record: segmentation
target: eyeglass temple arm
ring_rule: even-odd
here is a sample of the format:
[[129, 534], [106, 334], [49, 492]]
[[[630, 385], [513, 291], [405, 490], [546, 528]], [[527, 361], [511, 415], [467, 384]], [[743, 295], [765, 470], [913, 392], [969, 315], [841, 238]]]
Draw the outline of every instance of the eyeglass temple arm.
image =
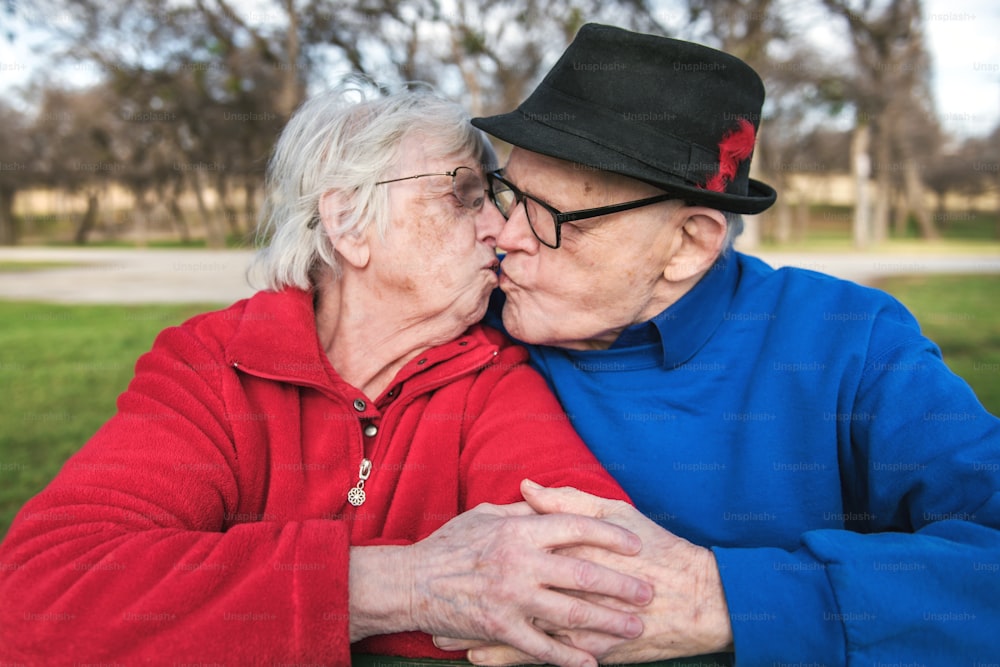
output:
[[674, 194], [664, 194], [648, 198], [620, 204], [580, 210], [568, 213], [555, 213], [554, 217], [558, 223], [562, 223], [606, 215], [633, 209], [652, 204], [677, 198]]

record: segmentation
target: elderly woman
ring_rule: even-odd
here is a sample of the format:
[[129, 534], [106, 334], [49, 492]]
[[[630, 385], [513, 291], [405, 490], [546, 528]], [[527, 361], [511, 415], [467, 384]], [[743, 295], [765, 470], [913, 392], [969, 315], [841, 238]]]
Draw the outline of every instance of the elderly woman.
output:
[[485, 196], [484, 162], [491, 162], [488, 145], [459, 108], [426, 92], [403, 92], [348, 104], [340, 94], [315, 98], [298, 111], [282, 134], [269, 168], [266, 221], [270, 239], [253, 268], [267, 288], [221, 312], [207, 313], [161, 333], [118, 403], [118, 412], [20, 512], [0, 550], [0, 662], [36, 664], [90, 663], [349, 664], [352, 641], [356, 651], [445, 657], [422, 632], [501, 641], [560, 665], [594, 662], [588, 654], [555, 641], [537, 629], [548, 622], [634, 637], [642, 631], [637, 617], [583, 600], [565, 591], [613, 595], [626, 603], [643, 604], [652, 596], [647, 583], [555, 552], [578, 543], [630, 554], [640, 549], [636, 535], [598, 519], [537, 515], [518, 502], [525, 477], [545, 485], [566, 484], [618, 499], [624, 495], [577, 438], [543, 381], [524, 364], [527, 355], [495, 332], [477, 325], [496, 280], [495, 238], [505, 221]]

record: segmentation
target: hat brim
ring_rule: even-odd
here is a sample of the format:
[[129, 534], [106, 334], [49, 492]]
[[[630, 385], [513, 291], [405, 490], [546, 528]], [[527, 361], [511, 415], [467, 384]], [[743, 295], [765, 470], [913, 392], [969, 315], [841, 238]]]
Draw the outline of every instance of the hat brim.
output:
[[560, 129], [556, 126], [531, 117], [519, 110], [508, 113], [471, 119], [474, 126], [512, 145], [537, 153], [564, 160], [592, 169], [625, 175], [661, 188], [690, 204], [706, 206], [729, 212], [744, 214], [757, 214], [769, 208], [776, 200], [776, 192], [771, 186], [751, 178], [748, 182], [746, 195], [715, 192], [687, 182], [654, 166], [619, 152], [614, 146], [608, 146]]

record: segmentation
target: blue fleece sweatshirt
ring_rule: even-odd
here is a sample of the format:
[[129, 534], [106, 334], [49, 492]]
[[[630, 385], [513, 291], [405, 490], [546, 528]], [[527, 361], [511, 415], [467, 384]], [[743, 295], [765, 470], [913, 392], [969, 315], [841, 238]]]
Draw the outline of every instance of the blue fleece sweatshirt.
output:
[[[1000, 421], [983, 408], [968, 385], [945, 366], [937, 346], [921, 335], [917, 322], [899, 302], [880, 291], [801, 269], [772, 269], [756, 258], [730, 252], [683, 298], [649, 322], [626, 329], [610, 349], [590, 352], [529, 345], [532, 361], [550, 383], [582, 437], [646, 515], [674, 533], [715, 551], [730, 612], [737, 665], [974, 665], [1000, 663]], [[488, 320], [497, 325], [504, 295], [496, 293]]]

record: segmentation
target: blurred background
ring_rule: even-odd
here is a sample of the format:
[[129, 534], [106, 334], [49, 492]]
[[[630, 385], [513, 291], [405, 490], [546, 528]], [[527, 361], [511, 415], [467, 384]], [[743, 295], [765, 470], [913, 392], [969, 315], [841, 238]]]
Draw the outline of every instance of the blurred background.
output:
[[[762, 75], [768, 92], [755, 159], [755, 177], [776, 186], [779, 202], [764, 215], [750, 217], [739, 245], [777, 263], [792, 263], [836, 273], [848, 257], [864, 270], [854, 277], [892, 292], [913, 310], [950, 365], [974, 387], [988, 409], [1000, 413], [1000, 39], [1000, 5], [990, 0], [415, 0], [0, 0], [0, 452], [0, 536], [15, 512], [113, 412], [115, 396], [127, 386], [135, 359], [164, 327], [239, 297], [207, 289], [240, 274], [252, 239], [268, 152], [290, 113], [310, 94], [360, 73], [385, 86], [413, 80], [428, 81], [478, 115], [510, 110], [527, 95], [584, 22], [595, 21], [702, 42], [742, 57]], [[71, 291], [97, 272], [104, 278], [106, 291]], [[173, 253], [164, 272], [152, 273], [153, 252]]]
[[359, 72], [384, 85], [410, 80], [430, 81], [477, 115], [509, 110], [526, 96], [584, 22], [596, 21], [698, 41], [721, 48], [746, 60], [762, 74], [768, 95], [755, 161], [758, 176], [782, 193], [775, 208], [751, 222], [743, 246], [840, 240], [860, 249], [893, 238], [1000, 240], [997, 192], [1000, 179], [1000, 7], [989, 0], [355, 0], [35, 0], [2, 4], [0, 128], [0, 244], [64, 243], [201, 244], [216, 248], [243, 243], [255, 220], [266, 154], [291, 111], [309, 94]]

